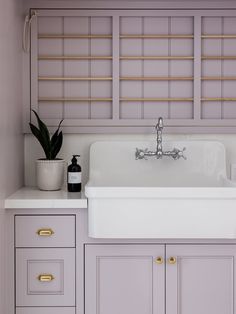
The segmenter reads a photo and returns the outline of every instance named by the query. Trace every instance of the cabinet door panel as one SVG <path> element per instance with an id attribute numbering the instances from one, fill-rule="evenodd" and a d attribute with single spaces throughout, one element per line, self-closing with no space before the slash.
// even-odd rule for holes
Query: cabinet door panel
<path id="1" fill-rule="evenodd" d="M 164 314 L 164 300 L 165 296 L 164 285 L 164 263 L 158 265 L 155 261 L 158 256 L 164 257 L 164 246 L 152 245 L 87 245 L 86 249 L 85 292 L 86 296 L 85 303 L 86 314 L 122 314 L 128 314 L 132 313 L 139 314 Z"/>
<path id="2" fill-rule="evenodd" d="M 235 275 L 234 272 L 236 252 L 236 246 L 232 245 L 169 245 L 167 248 L 166 291 L 167 301 L 167 314 L 218 314 L 234 314 L 234 304 L 236 297 L 234 290 Z M 176 264 L 169 264 L 168 259 L 172 256 L 176 258 Z"/>

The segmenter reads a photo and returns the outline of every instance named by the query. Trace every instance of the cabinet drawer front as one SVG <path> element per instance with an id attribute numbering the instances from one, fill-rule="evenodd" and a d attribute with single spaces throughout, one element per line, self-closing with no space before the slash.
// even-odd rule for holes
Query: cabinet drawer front
<path id="1" fill-rule="evenodd" d="M 16 306 L 75 306 L 75 249 L 71 248 L 67 248 L 63 249 L 16 249 Z"/>
<path id="2" fill-rule="evenodd" d="M 75 247 L 75 216 L 72 215 L 64 216 L 55 215 L 51 216 L 43 216 L 39 215 L 31 216 L 18 216 L 18 214 L 15 218 L 15 241 L 16 247 Z"/>
<path id="3" fill-rule="evenodd" d="M 71 307 L 70 308 L 62 307 L 48 307 L 50 308 L 42 307 L 28 307 L 24 308 L 17 308 L 16 310 L 16 314 L 75 314 L 75 308 Z"/>

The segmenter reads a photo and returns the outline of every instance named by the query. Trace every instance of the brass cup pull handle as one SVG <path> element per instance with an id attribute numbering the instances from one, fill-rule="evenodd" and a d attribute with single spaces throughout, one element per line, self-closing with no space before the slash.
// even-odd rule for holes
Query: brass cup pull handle
<path id="1" fill-rule="evenodd" d="M 56 278 L 51 274 L 41 274 L 37 277 L 40 282 L 50 282 Z"/>
<path id="2" fill-rule="evenodd" d="M 177 260 L 175 257 L 170 257 L 168 260 L 169 264 L 175 264 Z"/>
<path id="3" fill-rule="evenodd" d="M 155 260 L 156 263 L 159 264 L 163 264 L 164 260 L 163 257 L 157 257 Z"/>
<path id="4" fill-rule="evenodd" d="M 55 233 L 54 232 L 51 228 L 41 228 L 43 229 L 39 229 L 36 233 L 40 236 L 51 236 Z"/>

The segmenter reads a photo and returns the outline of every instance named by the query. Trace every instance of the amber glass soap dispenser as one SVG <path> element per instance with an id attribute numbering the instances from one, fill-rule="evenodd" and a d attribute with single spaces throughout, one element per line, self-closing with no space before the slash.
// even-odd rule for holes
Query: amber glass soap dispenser
<path id="1" fill-rule="evenodd" d="M 81 166 L 77 164 L 77 157 L 80 157 L 80 155 L 73 155 L 73 157 L 71 161 L 71 163 L 68 167 L 68 191 L 71 192 L 81 192 Z"/>

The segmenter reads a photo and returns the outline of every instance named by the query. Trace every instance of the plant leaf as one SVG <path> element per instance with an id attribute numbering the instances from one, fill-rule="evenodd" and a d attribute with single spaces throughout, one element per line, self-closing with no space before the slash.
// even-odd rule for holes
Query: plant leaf
<path id="1" fill-rule="evenodd" d="M 47 148 L 47 143 L 45 143 L 45 139 L 43 135 L 38 128 L 31 123 L 29 123 L 30 128 L 32 133 L 37 139 L 41 145 L 44 151 L 46 158 L 49 159 L 50 155 Z"/>
<path id="2" fill-rule="evenodd" d="M 51 155 L 52 159 L 55 159 L 60 150 L 62 146 L 63 140 L 63 135 L 61 130 L 57 137 L 55 137 L 55 139 L 54 143 L 51 147 Z"/>
<path id="3" fill-rule="evenodd" d="M 50 135 L 47 127 L 39 117 L 36 111 L 34 110 L 32 110 L 34 113 L 37 119 L 39 129 L 44 139 L 44 150 L 48 151 L 47 152 L 46 157 L 47 155 L 47 159 L 51 159 L 50 154 L 51 156 L 51 148 Z"/>
<path id="4" fill-rule="evenodd" d="M 57 129 L 53 135 L 52 134 L 51 141 L 51 147 L 54 146 L 54 145 L 57 140 L 58 134 L 61 124 L 63 121 L 63 119 L 62 119 L 59 124 Z"/>

